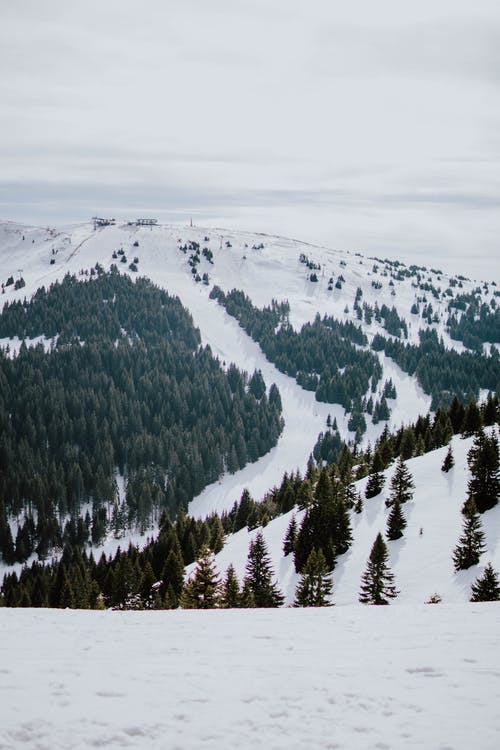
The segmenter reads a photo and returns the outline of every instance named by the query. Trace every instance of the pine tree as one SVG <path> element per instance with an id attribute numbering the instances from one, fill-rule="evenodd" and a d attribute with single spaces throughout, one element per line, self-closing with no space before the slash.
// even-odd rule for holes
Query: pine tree
<path id="1" fill-rule="evenodd" d="M 399 457 L 393 476 L 390 483 L 390 495 L 386 502 L 386 506 L 388 507 L 396 502 L 401 504 L 412 499 L 413 495 L 414 484 L 412 476 L 402 458 Z"/>
<path id="2" fill-rule="evenodd" d="M 493 568 L 491 563 L 488 563 L 485 569 L 482 577 L 478 577 L 475 582 L 471 585 L 471 602 L 498 601 L 500 600 L 500 585 L 498 579 L 498 575 Z"/>
<path id="3" fill-rule="evenodd" d="M 237 608 L 242 606 L 240 587 L 233 565 L 231 563 L 227 569 L 225 578 L 221 588 L 221 596 L 220 600 L 222 608 Z"/>
<path id="4" fill-rule="evenodd" d="M 296 589 L 294 607 L 319 607 L 330 606 L 329 598 L 332 590 L 332 582 L 329 576 L 325 558 L 321 549 L 317 551 L 313 549 L 309 556 L 302 575 Z"/>
<path id="5" fill-rule="evenodd" d="M 465 516 L 464 527 L 463 532 L 453 553 L 454 568 L 456 572 L 467 569 L 470 567 L 479 563 L 480 555 L 485 551 L 484 540 L 484 534 L 482 530 L 480 518 L 473 498 L 466 501 L 463 512 Z"/>
<path id="6" fill-rule="evenodd" d="M 387 522 L 386 535 L 389 540 L 397 540 L 403 536 L 403 532 L 406 527 L 407 523 L 403 513 L 399 502 L 395 501 L 388 517 Z"/>
<path id="7" fill-rule="evenodd" d="M 297 534 L 297 524 L 295 515 L 292 515 L 285 537 L 283 541 L 283 552 L 284 556 L 286 556 L 294 551 Z"/>
<path id="8" fill-rule="evenodd" d="M 449 447 L 441 468 L 442 472 L 448 473 L 453 467 L 455 462 L 454 459 L 451 443 L 450 443 Z"/>
<path id="9" fill-rule="evenodd" d="M 172 601 L 172 606 L 177 606 L 178 602 L 184 583 L 184 562 L 178 545 L 169 552 L 164 566 L 162 570 L 161 577 L 163 584 L 162 588 L 165 593 L 169 587 L 171 587 Z"/>
<path id="10" fill-rule="evenodd" d="M 388 599 L 395 598 L 399 592 L 396 589 L 393 582 L 394 577 L 387 564 L 388 556 L 388 552 L 387 547 L 380 532 L 379 532 L 372 547 L 365 572 L 362 577 L 359 601 L 366 604 L 382 605 L 389 604 Z"/>
<path id="11" fill-rule="evenodd" d="M 250 543 L 244 583 L 244 596 L 252 595 L 255 607 L 278 607 L 282 605 L 284 601 L 284 597 L 278 587 L 277 582 L 272 583 L 273 571 L 268 551 L 262 533 L 258 532 L 254 540 Z"/>
<path id="12" fill-rule="evenodd" d="M 219 606 L 219 590 L 220 586 L 219 577 L 215 567 L 214 556 L 208 547 L 202 546 L 199 555 L 194 573 L 190 579 L 186 582 L 180 596 L 180 607 L 188 609 L 211 609 Z"/>
<path id="13" fill-rule="evenodd" d="M 466 407 L 461 428 L 462 435 L 465 437 L 470 437 L 477 431 L 481 429 L 482 422 L 481 421 L 481 415 L 475 399 L 472 399 L 468 406 Z"/>
<path id="14" fill-rule="evenodd" d="M 482 513 L 494 507 L 497 503 L 500 496 L 500 460 L 498 439 L 494 432 L 490 437 L 481 428 L 475 437 L 473 445 L 468 454 L 468 463 L 471 474 L 471 478 L 468 483 L 468 497 L 474 499 L 478 512 Z"/>
<path id="15" fill-rule="evenodd" d="M 384 475 L 380 471 L 376 471 L 369 474 L 365 490 L 365 497 L 369 499 L 378 495 L 382 491 L 385 481 Z"/>

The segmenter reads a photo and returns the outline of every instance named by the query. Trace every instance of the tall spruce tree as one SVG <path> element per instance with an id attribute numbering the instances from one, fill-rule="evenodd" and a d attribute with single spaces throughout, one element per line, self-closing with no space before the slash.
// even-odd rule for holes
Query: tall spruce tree
<path id="1" fill-rule="evenodd" d="M 471 474 L 471 478 L 468 483 L 468 497 L 473 498 L 479 513 L 483 513 L 496 505 L 500 496 L 500 459 L 498 439 L 495 431 L 489 436 L 481 428 L 475 437 L 473 445 L 468 454 L 468 463 Z"/>
<path id="2" fill-rule="evenodd" d="M 245 599 L 252 598 L 254 607 L 278 607 L 282 605 L 284 601 L 284 597 L 282 593 L 279 589 L 277 583 L 272 581 L 273 575 L 273 570 L 266 544 L 262 532 L 258 532 L 254 540 L 250 542 L 248 557 L 246 568 L 246 574 L 243 585 L 243 595 Z"/>
<path id="3" fill-rule="evenodd" d="M 310 554 L 307 561 L 302 575 L 296 589 L 294 607 L 318 607 L 331 606 L 330 598 L 332 590 L 332 582 L 329 576 L 325 558 L 321 549 L 317 551 L 313 549 Z"/>
<path id="4" fill-rule="evenodd" d="M 214 556 L 210 549 L 204 545 L 200 550 L 196 568 L 193 575 L 185 584 L 180 597 L 180 607 L 190 609 L 211 609 L 217 607 L 220 601 L 219 592 L 220 586 L 219 577 L 215 567 Z"/>
<path id="5" fill-rule="evenodd" d="M 500 586 L 497 573 L 493 568 L 491 563 L 488 563 L 482 576 L 477 578 L 475 582 L 471 586 L 471 602 L 500 601 Z"/>
<path id="6" fill-rule="evenodd" d="M 381 492 L 385 482 L 385 478 L 382 472 L 384 464 L 380 450 L 377 450 L 374 455 L 370 473 L 368 479 L 365 490 L 365 497 L 368 499 L 376 496 Z"/>
<path id="7" fill-rule="evenodd" d="M 349 513 L 345 497 L 345 489 L 341 483 L 333 474 L 330 467 L 322 467 L 315 489 L 312 503 L 308 506 L 296 540 L 294 552 L 295 570 L 301 573 L 313 548 L 322 550 L 329 570 L 334 568 L 337 555 L 341 555 L 347 551 L 352 541 L 352 536 Z"/>
<path id="8" fill-rule="evenodd" d="M 294 513 L 289 523 L 285 537 L 283 541 L 283 551 L 284 557 L 294 552 L 297 535 L 297 523 L 296 518 Z"/>
<path id="9" fill-rule="evenodd" d="M 463 513 L 465 517 L 463 532 L 453 553 L 453 558 L 454 568 L 456 572 L 467 569 L 472 566 L 478 564 L 481 554 L 485 551 L 484 540 L 484 534 L 481 527 L 481 521 L 473 498 L 469 498 L 464 505 Z"/>
<path id="10" fill-rule="evenodd" d="M 399 456 L 395 470 L 390 483 L 390 493 L 389 497 L 385 502 L 386 507 L 389 507 L 395 503 L 401 504 L 412 499 L 413 495 L 414 484 L 412 476 L 402 458 Z"/>
<path id="11" fill-rule="evenodd" d="M 389 599 L 396 597 L 399 592 L 396 589 L 394 583 L 394 576 L 388 566 L 388 550 L 381 533 L 379 532 L 375 540 L 371 550 L 366 569 L 362 577 L 359 600 L 363 604 L 384 605 L 389 604 Z"/>

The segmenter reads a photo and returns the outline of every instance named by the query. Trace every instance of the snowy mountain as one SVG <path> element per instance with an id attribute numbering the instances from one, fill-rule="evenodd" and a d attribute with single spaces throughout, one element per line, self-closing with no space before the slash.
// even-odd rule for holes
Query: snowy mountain
<path id="1" fill-rule="evenodd" d="M 480 515 L 486 546 L 478 564 L 455 573 L 451 556 L 465 522 L 461 512 L 471 474 L 467 458 L 475 438 L 456 435 L 450 441 L 456 464 L 446 473 L 442 471 L 446 445 L 405 461 L 415 484 L 413 497 L 401 506 L 407 523 L 403 538 L 387 542 L 389 563 L 399 593 L 390 607 L 365 607 L 358 603 L 361 578 L 376 535 L 386 531 L 390 480 L 396 470 L 394 462 L 384 470 L 385 484 L 381 494 L 365 499 L 366 476 L 353 483 L 364 499 L 361 513 L 350 511 L 353 541 L 347 553 L 338 556 L 332 576 L 334 608 L 304 609 L 185 610 L 134 612 L 0 608 L 1 749 L 70 748 L 271 748 L 469 748 L 472 742 L 487 750 L 498 745 L 498 608 L 496 603 L 470 603 L 470 586 L 490 562 L 500 570 L 500 504 Z M 394 261 L 372 259 L 282 238 L 193 227 L 113 225 L 96 229 L 90 224 L 54 229 L 23 226 L 8 222 L 0 224 L 0 304 L 32 298 L 39 288 L 71 274 L 88 281 L 90 269 L 110 269 L 113 264 L 130 277 L 146 276 L 180 300 L 227 373 L 232 362 L 249 373 L 260 370 L 267 386 L 278 385 L 285 425 L 276 445 L 267 454 L 232 473 L 224 472 L 191 501 L 188 512 L 196 518 L 229 511 L 246 488 L 256 501 L 294 471 L 304 474 L 318 435 L 335 425 L 341 438 L 363 451 L 386 429 L 396 430 L 431 410 L 432 389 L 421 370 L 405 371 L 383 349 L 371 349 L 375 337 L 419 346 L 419 331 L 436 331 L 449 350 L 468 356 L 464 340 L 474 349 L 468 367 L 483 363 L 496 378 L 494 386 L 475 383 L 476 396 L 484 397 L 500 380 L 495 350 L 499 337 L 487 338 L 496 308 L 496 284 L 443 275 L 438 269 L 408 268 Z M 233 288 L 245 293 L 257 309 L 287 300 L 292 329 L 314 322 L 318 314 L 361 326 L 367 342 L 351 348 L 374 353 L 382 372 L 369 394 L 378 403 L 390 380 L 389 417 L 374 424 L 365 399 L 362 405 L 367 431 L 357 435 L 348 427 L 352 413 L 339 404 L 321 401 L 265 357 L 261 347 L 211 294 L 215 286 L 228 295 Z M 282 544 L 293 514 L 299 523 L 306 511 L 295 508 L 259 527 L 229 535 L 214 561 L 221 576 L 231 563 L 242 582 L 250 543 L 262 532 L 278 584 L 290 605 L 299 579 L 291 555 L 283 556 Z M 127 548 L 130 541 L 142 548 L 158 531 L 158 524 L 111 533 L 92 550 L 95 557 Z M 23 344 L 53 350 L 58 336 L 25 336 L 21 330 L 0 340 L 5 356 L 16 358 Z M 8 520 L 14 537 L 23 520 L 23 504 Z M 463 364 L 439 350 L 443 371 Z M 22 572 L 23 565 L 0 563 L 0 573 Z M 126 476 L 117 475 L 117 489 L 122 502 L 126 493 Z M 406 325 L 406 336 L 389 332 L 389 321 Z M 450 318 L 467 320 L 468 330 L 452 329 Z M 374 314 L 386 304 L 388 318 Z M 438 606 L 425 605 L 430 598 L 442 599 Z M 33 553 L 24 569 L 37 559 Z"/>
<path id="2" fill-rule="evenodd" d="M 360 325 L 367 338 L 366 350 L 375 337 L 417 345 L 420 331 L 435 331 L 449 351 L 467 352 L 464 342 L 450 336 L 449 315 L 461 316 L 462 301 L 475 298 L 478 308 L 496 309 L 496 281 L 483 282 L 444 275 L 439 268 L 408 267 L 395 260 L 376 259 L 311 245 L 287 238 L 195 227 L 165 226 L 141 227 L 128 223 L 95 228 L 92 223 L 55 229 L 30 227 L 8 222 L 0 224 L 1 304 L 32 297 L 36 290 L 70 274 L 81 275 L 97 265 L 107 271 L 113 264 L 130 277 L 145 276 L 180 299 L 189 310 L 205 344 L 209 346 L 227 370 L 231 362 L 250 373 L 260 369 L 267 385 L 276 382 L 282 399 L 284 428 L 275 449 L 235 473 L 225 473 L 190 502 L 189 513 L 196 517 L 229 510 L 246 487 L 255 500 L 281 481 L 285 472 L 304 471 L 318 434 L 326 430 L 327 419 L 335 421 L 340 437 L 349 442 L 356 436 L 349 429 L 349 411 L 337 403 L 322 402 L 268 360 L 260 347 L 210 294 L 215 286 L 227 294 L 234 288 L 246 294 L 257 309 L 285 300 L 289 303 L 288 322 L 297 331 L 320 315 Z M 407 462 L 416 482 L 415 498 L 405 509 L 408 525 L 404 539 L 390 543 L 391 563 L 401 592 L 398 602 L 422 602 L 435 591 L 448 601 L 467 601 L 472 574 L 453 574 L 451 551 L 461 531 L 460 508 L 465 498 L 468 475 L 466 457 L 472 441 L 453 438 L 457 464 L 447 476 L 440 471 L 444 448 Z M 415 374 L 410 375 L 381 350 L 376 351 L 383 372 L 371 396 L 378 401 L 388 380 L 394 385 L 396 397 L 388 399 L 390 419 L 374 424 L 366 413 L 367 429 L 360 439 L 362 447 L 372 443 L 387 425 L 391 430 L 410 423 L 431 409 L 431 393 L 425 393 Z M 354 544 L 333 572 L 335 602 L 356 602 L 361 574 L 376 533 L 385 529 L 387 513 L 384 493 L 367 502 L 361 516 L 353 515 Z M 281 545 L 290 517 L 289 513 L 270 522 L 264 530 L 280 585 L 291 603 L 297 579 L 291 559 L 282 557 Z M 216 561 L 222 572 L 231 561 L 242 576 L 250 538 L 256 534 L 244 529 L 229 539 Z M 483 559 L 500 566 L 497 507 L 484 518 L 488 547 Z M 150 528 L 141 536 L 135 530 L 118 539 L 110 537 L 102 547 L 106 554 L 152 535 Z M 375 313 L 384 306 L 397 312 L 396 321 L 406 329 L 395 336 L 386 319 Z M 20 337 L 0 340 L 13 357 L 21 344 Z M 54 342 L 38 336 L 26 344 L 41 343 L 49 350 Z M 486 355 L 498 345 L 498 341 L 485 341 L 482 345 Z M 458 307 L 452 311 L 449 301 L 458 300 Z M 358 487 L 362 491 L 367 480 L 360 480 Z"/>

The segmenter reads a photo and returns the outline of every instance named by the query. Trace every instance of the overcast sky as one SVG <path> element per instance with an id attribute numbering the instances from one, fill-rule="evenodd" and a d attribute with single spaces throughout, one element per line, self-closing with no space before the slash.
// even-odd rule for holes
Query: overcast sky
<path id="1" fill-rule="evenodd" d="M 0 217 L 45 224 L 86 219 L 94 214 L 133 217 L 142 214 L 173 220 L 274 232 L 336 247 L 416 260 L 442 259 L 442 266 L 499 275 L 500 197 L 500 2 L 496 0 L 421 0 L 417 3 L 383 0 L 248 0 L 1 0 L 0 15 Z"/>

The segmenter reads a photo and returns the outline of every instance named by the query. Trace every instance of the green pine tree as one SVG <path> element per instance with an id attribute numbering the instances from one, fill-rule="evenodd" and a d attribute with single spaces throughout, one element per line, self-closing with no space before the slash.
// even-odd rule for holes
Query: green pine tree
<path id="1" fill-rule="evenodd" d="M 403 513 L 399 502 L 395 500 L 388 517 L 387 522 L 386 535 L 389 540 L 397 540 L 403 536 L 403 532 L 406 527 L 407 523 Z"/>
<path id="2" fill-rule="evenodd" d="M 295 515 L 292 515 L 285 537 L 283 541 L 283 551 L 284 557 L 294 552 L 297 535 L 297 524 Z"/>
<path id="3" fill-rule="evenodd" d="M 180 607 L 188 609 L 211 609 L 219 606 L 220 598 L 219 594 L 220 586 L 219 577 L 215 567 L 214 556 L 208 547 L 202 545 L 194 574 L 185 584 L 180 597 Z"/>
<path id="4" fill-rule="evenodd" d="M 368 499 L 372 498 L 378 495 L 382 491 L 385 481 L 384 475 L 379 471 L 374 471 L 369 475 L 365 490 L 365 497 Z"/>
<path id="5" fill-rule="evenodd" d="M 473 445 L 468 454 L 468 463 L 471 474 L 471 478 L 468 483 L 468 497 L 474 499 L 478 512 L 482 513 L 494 507 L 497 503 L 500 496 L 500 457 L 498 439 L 495 433 L 489 436 L 481 428 L 475 437 Z"/>
<path id="6" fill-rule="evenodd" d="M 332 582 L 329 576 L 325 558 L 321 549 L 317 551 L 313 549 L 310 554 L 304 568 L 303 573 L 296 589 L 294 607 L 319 607 L 330 606 L 331 603 L 329 599 L 332 591 Z"/>
<path id="7" fill-rule="evenodd" d="M 235 570 L 232 564 L 230 564 L 227 569 L 225 578 L 221 588 L 221 595 L 220 599 L 221 607 L 228 609 L 231 608 L 237 608 L 242 607 L 240 585 Z"/>
<path id="8" fill-rule="evenodd" d="M 456 572 L 467 569 L 472 566 L 478 564 L 481 554 L 485 551 L 484 540 L 484 534 L 482 530 L 480 518 L 473 498 L 466 501 L 463 512 L 465 516 L 463 532 L 453 553 L 453 558 L 454 568 Z"/>
<path id="9" fill-rule="evenodd" d="M 388 566 L 388 550 L 381 533 L 379 532 L 375 540 L 371 550 L 366 569 L 362 577 L 359 599 L 361 603 L 377 605 L 384 605 L 389 604 L 388 599 L 395 598 L 399 592 L 396 589 L 394 585 L 394 577 Z"/>
<path id="10" fill-rule="evenodd" d="M 475 582 L 471 586 L 471 602 L 498 601 L 500 600 L 500 585 L 498 579 L 498 575 L 493 568 L 491 563 L 488 563 L 482 576 L 477 578 Z"/>
<path id="11" fill-rule="evenodd" d="M 442 472 L 448 473 L 453 467 L 455 463 L 451 444 L 450 442 L 447 453 L 443 461 L 441 468 Z"/>
<path id="12" fill-rule="evenodd" d="M 250 543 L 244 583 L 244 596 L 247 597 L 252 594 L 255 607 L 278 607 L 282 605 L 284 601 L 284 597 L 278 587 L 277 582 L 272 583 L 273 571 L 267 547 L 262 533 L 258 532 L 254 540 Z"/>
<path id="13" fill-rule="evenodd" d="M 394 503 L 397 502 L 401 504 L 412 499 L 413 495 L 414 484 L 412 476 L 402 458 L 400 456 L 390 483 L 390 493 L 389 497 L 386 501 L 386 506 L 388 507 Z"/>

